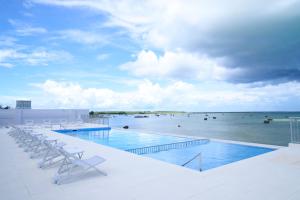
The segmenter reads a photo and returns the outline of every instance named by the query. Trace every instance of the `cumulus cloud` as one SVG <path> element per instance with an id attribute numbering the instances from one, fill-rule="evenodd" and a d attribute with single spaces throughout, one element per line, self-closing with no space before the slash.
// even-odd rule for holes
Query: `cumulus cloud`
<path id="1" fill-rule="evenodd" d="M 152 51 L 147 51 L 143 50 L 136 55 L 136 60 L 126 63 L 120 66 L 120 69 L 128 71 L 137 76 L 152 77 L 158 77 L 165 78 L 167 77 L 177 79 L 184 79 L 207 80 L 225 80 L 234 73 L 238 73 L 240 71 L 237 69 L 228 69 L 223 65 L 227 59 L 223 58 L 218 58 L 212 59 L 205 55 L 201 55 L 195 54 L 179 51 L 166 51 L 163 55 L 159 56 Z"/>
<path id="2" fill-rule="evenodd" d="M 82 88 L 79 84 L 66 82 L 59 82 L 48 80 L 41 84 L 36 84 L 36 86 L 44 90 L 48 94 L 50 98 L 54 103 L 54 105 L 58 105 L 60 107 L 84 107 L 113 109 L 118 108 L 128 109 L 137 108 L 152 108 L 162 103 L 163 98 L 157 98 L 165 91 L 157 84 L 155 84 L 147 80 L 143 81 L 136 89 L 135 91 L 125 92 L 119 92 L 104 88 Z M 186 89 L 187 85 L 177 83 L 167 88 L 168 92 L 174 91 L 175 90 L 184 92 L 184 89 Z"/>
<path id="3" fill-rule="evenodd" d="M 124 92 L 117 91 L 105 88 L 85 88 L 77 83 L 67 82 L 60 82 L 52 80 L 48 80 L 44 82 L 34 85 L 42 90 L 44 94 L 43 99 L 43 106 L 65 108 L 78 108 L 107 109 L 147 109 L 164 109 L 198 111 L 196 110 L 208 111 L 234 111 L 238 109 L 251 110 L 276 110 L 279 104 L 284 109 L 290 109 L 289 106 L 290 97 L 300 100 L 300 84 L 296 82 L 290 82 L 277 85 L 266 85 L 262 87 L 250 87 L 243 85 L 235 85 L 233 88 L 232 85 L 221 85 L 211 90 L 209 87 L 201 85 L 197 86 L 181 81 L 176 81 L 166 85 L 162 85 L 146 80 L 141 81 L 140 84 L 130 91 Z"/>
<path id="4" fill-rule="evenodd" d="M 108 14 L 107 26 L 116 26 L 124 28 L 135 39 L 140 41 L 150 48 L 158 48 L 163 51 L 172 51 L 179 48 L 186 52 L 196 53 L 201 55 L 205 55 L 213 59 L 221 57 L 225 57 L 231 61 L 226 64 L 226 68 L 233 69 L 245 69 L 238 73 L 233 73 L 229 80 L 232 82 L 241 82 L 245 83 L 250 82 L 279 80 L 283 82 L 287 82 L 291 80 L 299 80 L 300 76 L 299 63 L 300 51 L 298 47 L 300 44 L 299 36 L 300 32 L 298 25 L 300 18 L 299 10 L 300 8 L 300 2 L 295 0 L 268 0 L 264 1 L 252 0 L 243 1 L 229 0 L 221 1 L 215 0 L 209 1 L 199 0 L 183 1 L 179 0 L 167 1 L 156 0 L 146 1 L 140 1 L 124 0 L 120 1 L 88 0 L 84 1 L 68 0 L 31 0 L 30 2 L 69 7 L 83 7 L 96 10 Z"/>

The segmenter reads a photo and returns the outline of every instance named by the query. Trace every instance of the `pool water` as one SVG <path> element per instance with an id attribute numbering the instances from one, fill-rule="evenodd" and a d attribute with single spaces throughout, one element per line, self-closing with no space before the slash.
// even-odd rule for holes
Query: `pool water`
<path id="1" fill-rule="evenodd" d="M 217 167 L 268 152 L 272 151 L 275 149 L 261 147 L 244 145 L 213 141 L 208 141 L 210 142 L 199 145 L 189 146 L 185 148 L 171 149 L 164 151 L 154 152 L 156 153 L 143 154 L 143 156 L 149 157 L 182 166 L 184 163 L 189 162 L 184 166 L 196 170 L 206 170 Z M 76 137 L 119 149 L 125 150 L 160 145 L 182 142 L 191 141 L 196 139 L 186 137 L 182 137 L 166 135 L 152 134 L 129 131 L 118 130 L 109 128 L 87 128 L 89 129 L 69 130 L 57 130 L 56 132 Z M 190 162 L 188 161 L 200 153 L 202 154 Z"/>
<path id="2" fill-rule="evenodd" d="M 87 140 L 89 140 L 101 144 L 123 150 L 138 148 L 149 146 L 159 145 L 180 142 L 189 141 L 193 140 L 192 138 L 182 137 L 177 137 L 166 135 L 140 133 L 129 131 L 125 131 L 117 130 L 109 128 L 90 128 L 88 129 L 80 129 L 75 131 L 71 130 L 57 130 L 57 132 Z"/>
<path id="3" fill-rule="evenodd" d="M 187 148 L 183 149 L 174 149 L 166 151 L 156 152 L 158 153 L 145 154 L 145 156 L 153 158 L 178 165 L 182 165 L 187 162 L 201 152 L 201 158 L 200 164 L 198 157 L 186 165 L 186 167 L 197 170 L 206 170 L 225 165 L 234 162 L 269 152 L 275 150 L 268 148 L 244 145 L 228 143 L 221 142 L 211 141 L 204 145 L 200 145 Z"/>

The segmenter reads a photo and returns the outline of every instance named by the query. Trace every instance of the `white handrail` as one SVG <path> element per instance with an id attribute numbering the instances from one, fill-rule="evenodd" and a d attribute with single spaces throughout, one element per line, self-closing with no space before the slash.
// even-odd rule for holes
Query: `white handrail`
<path id="1" fill-rule="evenodd" d="M 291 139 L 291 143 L 298 143 L 299 145 L 300 141 L 300 131 L 299 129 L 300 117 L 291 117 L 289 118 L 290 120 L 290 129 Z"/>
<path id="2" fill-rule="evenodd" d="M 199 160 L 199 171 L 202 171 L 202 167 L 201 169 L 202 163 L 202 153 L 201 152 L 199 153 L 189 160 L 183 164 L 181 165 L 184 166 L 185 166 L 197 158 L 199 158 L 198 162 Z"/>

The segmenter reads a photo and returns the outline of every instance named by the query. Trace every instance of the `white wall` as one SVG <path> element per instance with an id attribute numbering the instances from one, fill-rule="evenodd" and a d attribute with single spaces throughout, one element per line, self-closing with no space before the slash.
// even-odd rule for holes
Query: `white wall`
<path id="1" fill-rule="evenodd" d="M 40 123 L 44 121 L 45 120 L 50 120 L 54 123 L 58 122 L 62 120 L 72 121 L 76 121 L 89 114 L 89 110 L 87 109 L 10 109 L 6 110 L 2 109 L 0 111 L 0 125 L 19 124 L 23 124 L 27 120 L 33 120 L 35 124 L 36 123 Z"/>

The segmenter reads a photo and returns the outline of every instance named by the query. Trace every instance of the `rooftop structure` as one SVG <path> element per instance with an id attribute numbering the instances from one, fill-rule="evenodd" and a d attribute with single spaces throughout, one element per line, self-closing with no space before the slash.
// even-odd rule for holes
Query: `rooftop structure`
<path id="1" fill-rule="evenodd" d="M 29 100 L 17 100 L 16 103 L 16 109 L 31 109 L 31 101 Z"/>

